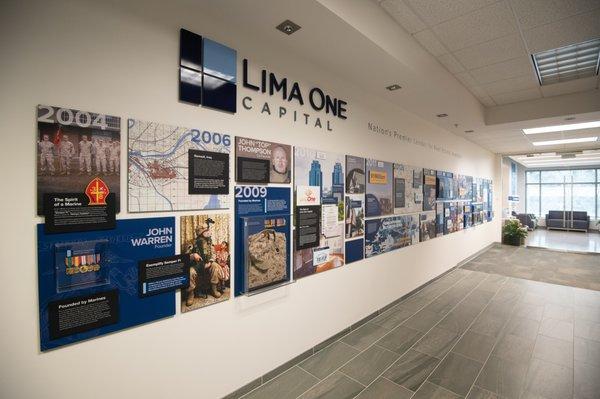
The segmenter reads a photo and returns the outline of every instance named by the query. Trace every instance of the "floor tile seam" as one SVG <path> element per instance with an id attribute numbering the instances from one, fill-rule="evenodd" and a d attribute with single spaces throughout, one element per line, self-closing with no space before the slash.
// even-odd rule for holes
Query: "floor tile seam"
<path id="1" fill-rule="evenodd" d="M 426 332 L 412 345 L 403 352 L 397 360 L 392 363 L 381 372 L 365 389 L 368 389 L 378 378 L 383 377 L 383 374 L 389 370 L 399 359 L 411 350 L 414 350 L 420 353 L 423 353 L 413 348 L 418 344 L 419 340 L 420 341 L 442 321 L 445 316 L 444 316 L 434 325 Z M 458 339 L 448 353 L 449 353 L 456 344 L 462 337 L 464 334 L 468 329 L 468 327 L 459 337 Z M 482 279 L 469 293 L 465 294 L 465 297 L 484 281 Z M 488 306 L 486 305 L 471 323 L 469 327 L 479 315 Z M 450 311 L 450 312 L 456 308 L 460 303 L 460 302 L 454 306 Z M 441 360 L 437 358 L 436 359 L 440 360 L 440 361 L 436 367 L 436 369 L 443 360 L 442 358 Z M 382 337 L 374 343 L 374 345 L 380 340 L 384 338 Z M 425 380 L 426 382 L 429 377 L 431 374 L 431 372 Z M 432 372 L 435 371 L 435 367 Z M 400 327 L 401 326 L 397 326 L 396 328 Z M 430 355 L 425 354 L 425 355 L 430 356 Z M 422 331 L 416 330 L 420 332 Z M 400 324 L 403 325 L 404 323 Z M 406 327 L 409 328 L 411 327 Z"/>
<path id="2" fill-rule="evenodd" d="M 356 382 L 362 386 L 364 388 L 360 391 L 362 392 L 366 387 L 363 383 L 354 378 L 345 372 L 341 370 L 338 370 L 339 373 L 342 374 L 348 378 Z"/>

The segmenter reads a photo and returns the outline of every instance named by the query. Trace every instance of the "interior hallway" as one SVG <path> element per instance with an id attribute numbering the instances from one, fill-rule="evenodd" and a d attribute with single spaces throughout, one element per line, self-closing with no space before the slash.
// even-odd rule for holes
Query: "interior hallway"
<path id="1" fill-rule="evenodd" d="M 448 398 L 500 398 L 576 399 L 600 398 L 600 291 L 546 283 L 467 269 L 491 267 L 497 259 L 498 268 L 513 273 L 508 266 L 513 258 L 520 265 L 532 264 L 532 274 L 537 276 L 535 267 L 545 260 L 549 270 L 562 261 L 571 272 L 578 272 L 577 265 L 582 255 L 503 246 L 496 246 L 466 265 L 442 277 L 383 313 L 363 324 L 347 330 L 342 336 L 312 349 L 259 379 L 255 387 L 247 387 L 226 397 L 247 399 L 272 398 L 351 398 L 368 399 L 397 398 L 401 399 Z M 590 284 L 600 289 L 600 273 L 587 278 Z"/>

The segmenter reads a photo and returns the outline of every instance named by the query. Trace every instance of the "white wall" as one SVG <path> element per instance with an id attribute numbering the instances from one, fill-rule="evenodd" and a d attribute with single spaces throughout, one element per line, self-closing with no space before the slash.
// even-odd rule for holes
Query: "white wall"
<path id="1" fill-rule="evenodd" d="M 448 269 L 500 237 L 500 217 L 487 224 L 304 279 L 290 286 L 249 298 L 245 297 L 46 353 L 39 352 L 35 223 L 41 221 L 35 215 L 35 110 L 37 104 L 57 105 L 121 116 L 124 137 L 128 117 L 241 135 L 491 178 L 500 183 L 500 161 L 492 153 L 429 124 L 377 98 L 365 96 L 349 82 L 340 81 L 334 74 L 319 69 L 311 60 L 298 58 L 281 48 L 263 47 L 260 40 L 219 19 L 172 5 L 166 10 L 154 5 L 139 9 L 104 2 L 3 2 L 0 20 L 0 91 L 0 129 L 5 147 L 0 162 L 3 185 L 1 199 L 3 228 L 0 234 L 1 279 L 0 324 L 0 398 L 79 398 L 128 397 L 169 398 L 185 396 L 203 398 L 220 397 L 263 374 Z M 331 133 L 243 109 L 238 102 L 239 113 L 230 115 L 177 103 L 178 29 L 183 26 L 238 49 L 238 58 L 247 57 L 256 65 L 264 65 L 281 76 L 300 81 L 305 91 L 314 84 L 348 101 L 348 121 L 333 121 L 335 131 Z M 456 157 L 367 131 L 369 120 L 461 155 Z M 495 184 L 495 211 L 500 211 L 501 184 Z M 126 213 L 126 198 L 123 194 L 120 217 L 137 217 Z M 253 94 L 256 103 L 262 98 L 277 106 L 277 100 Z M 288 111 L 306 109 L 286 104 Z M 121 173 L 122 187 L 126 187 L 126 173 Z M 125 162 L 125 140 L 122 141 L 123 166 Z M 249 91 L 240 88 L 238 100 Z"/>

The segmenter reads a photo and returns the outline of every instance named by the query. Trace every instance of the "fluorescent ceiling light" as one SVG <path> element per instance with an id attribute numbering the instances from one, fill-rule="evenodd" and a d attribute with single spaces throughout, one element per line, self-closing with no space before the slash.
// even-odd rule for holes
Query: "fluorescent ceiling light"
<path id="1" fill-rule="evenodd" d="M 592 142 L 597 141 L 598 137 L 586 137 L 582 138 L 564 139 L 556 140 L 542 141 L 534 142 L 531 143 L 535 146 L 542 146 L 551 145 L 570 144 L 577 143 Z"/>
<path id="2" fill-rule="evenodd" d="M 576 130 L 588 129 L 593 128 L 600 127 L 600 121 L 594 121 L 590 122 L 586 122 L 573 124 L 559 125 L 549 126 L 543 127 L 522 129 L 524 134 L 538 134 L 543 133 L 556 132 Z"/>
<path id="3" fill-rule="evenodd" d="M 598 75 L 598 68 L 600 57 L 600 38 L 538 53 L 532 55 L 539 82 L 542 86 L 580 78 Z"/>

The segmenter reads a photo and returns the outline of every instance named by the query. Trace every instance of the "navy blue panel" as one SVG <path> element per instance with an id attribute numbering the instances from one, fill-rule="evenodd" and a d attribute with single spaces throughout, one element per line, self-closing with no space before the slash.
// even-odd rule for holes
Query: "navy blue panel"
<path id="1" fill-rule="evenodd" d="M 180 68 L 179 96 L 179 100 L 185 102 L 198 105 L 202 104 L 202 74 L 186 68 Z"/>
<path id="2" fill-rule="evenodd" d="M 361 260 L 364 258 L 364 240 L 361 238 L 354 240 L 345 242 L 345 263 L 347 264 Z"/>
<path id="3" fill-rule="evenodd" d="M 194 33 L 180 28 L 180 66 L 196 70 L 197 71 L 202 71 L 202 37 Z"/>
<path id="4" fill-rule="evenodd" d="M 221 79 L 205 74 L 203 80 L 202 104 L 204 106 L 229 112 L 234 113 L 236 112 L 236 85 Z"/>
<path id="5" fill-rule="evenodd" d="M 216 42 L 206 38 L 205 37 L 203 45 L 203 72 L 233 83 L 236 83 L 237 68 L 237 52 L 233 49 Z"/>
<path id="6" fill-rule="evenodd" d="M 40 337 L 42 351 L 96 337 L 173 315 L 175 314 L 175 292 L 167 292 L 144 298 L 139 297 L 138 286 L 138 261 L 171 256 L 175 254 L 175 219 L 171 217 L 153 218 L 118 220 L 116 228 L 112 230 L 77 233 L 45 234 L 43 224 L 37 225 L 38 251 L 38 276 L 39 298 Z M 113 291 L 118 290 L 118 322 L 82 332 L 78 332 L 52 340 L 50 332 L 49 306 L 52 302 Z M 56 268 L 65 267 L 55 261 L 56 244 L 102 240 L 107 242 L 105 250 L 102 254 L 103 267 L 109 267 L 109 282 L 93 287 L 74 288 L 68 291 L 57 292 Z"/>

